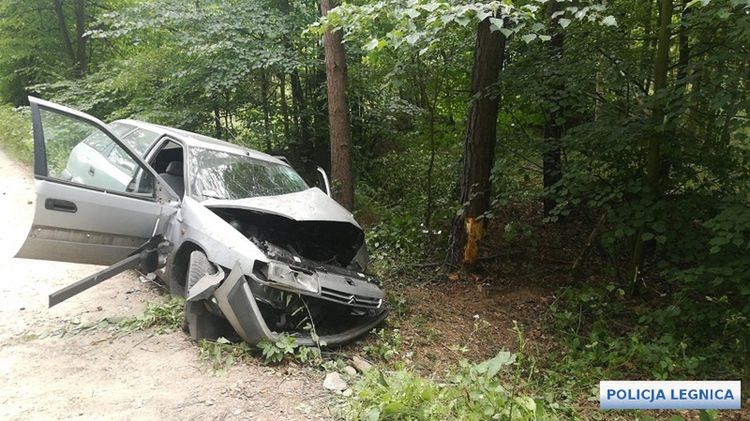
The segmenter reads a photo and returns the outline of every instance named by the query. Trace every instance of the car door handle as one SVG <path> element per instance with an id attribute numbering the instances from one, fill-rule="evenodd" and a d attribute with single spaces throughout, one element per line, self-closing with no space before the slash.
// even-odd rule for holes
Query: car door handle
<path id="1" fill-rule="evenodd" d="M 93 167 L 90 167 L 88 171 L 88 174 L 92 176 L 96 175 L 95 174 L 95 171 Z"/>
<path id="2" fill-rule="evenodd" d="M 49 198 L 45 200 L 45 208 L 49 210 L 73 213 L 77 212 L 77 205 L 73 202 L 65 200 Z"/>

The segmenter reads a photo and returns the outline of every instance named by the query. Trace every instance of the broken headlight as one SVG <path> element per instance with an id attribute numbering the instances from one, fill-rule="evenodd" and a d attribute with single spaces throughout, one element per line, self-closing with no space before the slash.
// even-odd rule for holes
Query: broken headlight
<path id="1" fill-rule="evenodd" d="M 267 263 L 261 262 L 256 262 L 254 269 L 254 274 L 266 282 L 279 284 L 279 286 L 286 289 L 300 290 L 318 294 L 320 289 L 317 273 L 313 271 L 279 262 L 272 261 Z"/>

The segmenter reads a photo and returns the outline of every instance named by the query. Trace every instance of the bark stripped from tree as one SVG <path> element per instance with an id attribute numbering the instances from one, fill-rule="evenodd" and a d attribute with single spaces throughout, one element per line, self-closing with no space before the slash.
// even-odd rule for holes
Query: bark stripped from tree
<path id="1" fill-rule="evenodd" d="M 479 24 L 476 42 L 471 91 L 474 96 L 468 118 L 464 145 L 460 200 L 463 205 L 463 210 L 453 223 L 452 242 L 446 261 L 449 266 L 471 266 L 476 262 L 478 255 L 478 241 L 481 239 L 484 227 L 484 219 L 479 217 L 489 210 L 491 189 L 490 175 L 493 166 L 497 131 L 497 121 L 500 97 L 497 85 L 505 54 L 505 38 L 500 31 L 491 31 L 489 17 Z"/>
<path id="2" fill-rule="evenodd" d="M 351 154 L 352 137 L 346 93 L 346 81 L 347 73 L 345 51 L 342 42 L 342 32 L 327 30 L 324 39 L 330 134 L 331 166 L 331 176 L 333 184 L 334 197 L 341 205 L 350 210 L 353 208 L 353 184 Z M 321 13 L 324 17 L 334 5 L 332 0 L 321 0 Z"/>

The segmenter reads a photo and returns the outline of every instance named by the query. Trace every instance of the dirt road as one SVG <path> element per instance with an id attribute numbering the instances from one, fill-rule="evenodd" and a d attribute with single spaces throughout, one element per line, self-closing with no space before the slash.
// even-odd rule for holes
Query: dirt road
<path id="1" fill-rule="evenodd" d="M 138 332 L 127 335 L 100 330 L 76 333 L 76 327 L 111 317 L 140 315 L 146 302 L 165 300 L 156 285 L 141 282 L 134 272 L 120 275 L 51 309 L 47 308 L 47 295 L 52 291 L 75 281 L 95 271 L 97 267 L 11 258 L 25 238 L 33 216 L 34 187 L 31 170 L 14 163 L 0 150 L 0 298 L 0 419 L 195 419 L 330 419 L 328 406 L 332 398 L 322 386 L 322 374 L 295 368 L 272 368 L 259 365 L 236 365 L 223 375 L 214 375 L 210 364 L 199 359 L 198 348 L 181 332 L 159 334 L 153 331 Z"/>

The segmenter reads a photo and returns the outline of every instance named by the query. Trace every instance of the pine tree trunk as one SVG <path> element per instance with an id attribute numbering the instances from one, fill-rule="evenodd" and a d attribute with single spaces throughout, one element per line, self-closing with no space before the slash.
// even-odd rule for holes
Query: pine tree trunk
<path id="1" fill-rule="evenodd" d="M 489 210 L 491 189 L 490 175 L 493 166 L 497 129 L 497 121 L 500 99 L 499 90 L 497 84 L 503 63 L 505 50 L 505 37 L 498 31 L 492 32 L 488 18 L 479 24 L 476 41 L 471 90 L 473 97 L 469 113 L 464 143 L 463 162 L 463 170 L 460 189 L 460 203 L 464 205 L 462 212 L 454 221 L 451 244 L 446 261 L 449 267 L 470 266 L 476 262 L 478 255 L 478 242 L 481 238 L 485 219 L 478 218 Z"/>
<path id="2" fill-rule="evenodd" d="M 345 51 L 342 42 L 342 32 L 328 30 L 324 36 L 325 57 L 327 82 L 331 161 L 331 176 L 333 183 L 334 197 L 341 205 L 350 210 L 353 208 L 353 183 L 351 153 L 352 143 L 352 137 L 346 93 L 346 81 L 347 73 Z M 332 0 L 321 0 L 321 13 L 324 17 L 332 7 Z"/>

